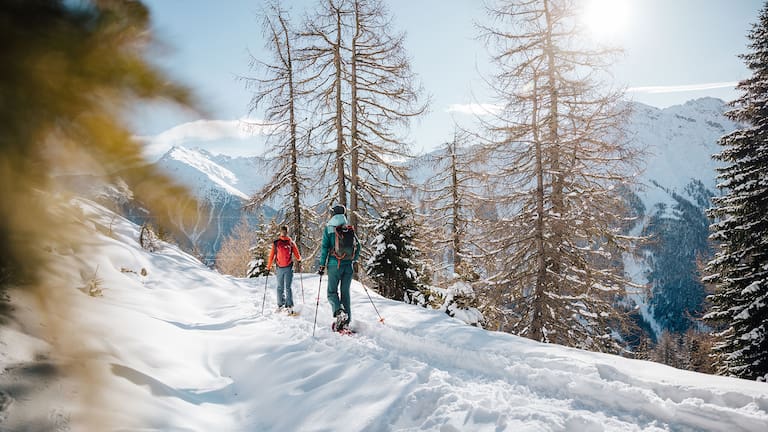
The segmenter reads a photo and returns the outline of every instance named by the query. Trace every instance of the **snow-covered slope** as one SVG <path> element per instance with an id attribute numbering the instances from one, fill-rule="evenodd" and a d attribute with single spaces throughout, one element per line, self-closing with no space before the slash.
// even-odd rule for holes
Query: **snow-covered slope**
<path id="1" fill-rule="evenodd" d="M 713 98 L 702 98 L 664 109 L 660 109 L 637 103 L 633 105 L 633 112 L 629 124 L 630 136 L 636 145 L 647 150 L 647 155 L 644 159 L 644 170 L 640 177 L 643 188 L 637 192 L 649 210 L 659 203 L 673 205 L 672 192 L 688 198 L 686 187 L 693 179 L 700 180 L 707 189 L 714 192 L 716 188 L 716 168 L 719 164 L 710 156 L 720 151 L 717 141 L 721 136 L 738 128 L 737 124 L 724 117 L 726 106 L 723 101 Z"/>
<path id="2" fill-rule="evenodd" d="M 101 353 L 91 361 L 105 366 L 108 372 L 97 398 L 87 400 L 78 382 L 22 373 L 39 362 L 34 353 L 46 343 L 22 334 L 21 327 L 5 327 L 0 334 L 4 354 L 0 358 L 1 429 L 16 431 L 34 423 L 42 430 L 82 430 L 83 415 L 103 415 L 112 422 L 103 431 L 416 431 L 768 431 L 768 384 L 680 371 L 657 364 L 538 343 L 503 333 L 489 332 L 466 325 L 439 312 L 384 299 L 355 281 L 352 288 L 353 326 L 359 333 L 346 337 L 329 331 L 330 311 L 324 295 L 325 281 L 314 274 L 296 275 L 293 286 L 300 316 L 292 318 L 274 312 L 274 279 L 236 280 L 210 271 L 171 245 L 155 253 L 144 252 L 136 243 L 137 227 L 90 202 L 79 202 L 85 214 L 93 218 L 93 237 L 88 255 L 61 255 L 64 268 L 98 267 L 104 296 L 92 297 L 73 287 L 66 287 L 81 323 L 105 336 L 82 343 Z M 34 300 L 13 292 L 13 301 L 27 330 L 45 327 L 45 320 L 33 313 Z M 385 320 L 381 324 L 367 293 Z"/>

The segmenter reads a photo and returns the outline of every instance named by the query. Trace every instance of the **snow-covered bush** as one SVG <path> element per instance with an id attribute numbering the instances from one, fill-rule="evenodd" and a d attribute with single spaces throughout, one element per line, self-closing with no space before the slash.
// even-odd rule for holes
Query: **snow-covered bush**
<path id="1" fill-rule="evenodd" d="M 479 310 L 477 306 L 478 301 L 473 288 L 469 283 L 460 279 L 456 279 L 446 288 L 442 288 L 431 286 L 421 286 L 419 291 L 413 294 L 411 298 L 411 303 L 427 308 L 439 310 L 468 324 L 479 327 L 483 327 L 485 320 L 483 315 Z"/>

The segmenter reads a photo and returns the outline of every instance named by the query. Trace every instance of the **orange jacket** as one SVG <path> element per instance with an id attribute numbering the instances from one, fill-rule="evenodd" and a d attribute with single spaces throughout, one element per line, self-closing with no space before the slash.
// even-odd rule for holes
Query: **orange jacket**
<path id="1" fill-rule="evenodd" d="M 276 263 L 278 267 L 287 267 L 292 265 L 292 255 L 294 255 L 297 261 L 301 261 L 301 257 L 296 244 L 289 236 L 283 236 L 281 235 L 272 245 L 268 258 L 267 269 L 271 271 L 273 263 Z M 290 246 L 286 245 L 282 250 L 276 250 L 279 241 L 288 242 Z"/>

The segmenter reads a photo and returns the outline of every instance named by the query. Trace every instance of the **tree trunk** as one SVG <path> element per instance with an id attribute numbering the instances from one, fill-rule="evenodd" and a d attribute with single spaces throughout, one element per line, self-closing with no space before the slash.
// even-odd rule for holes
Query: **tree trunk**
<path id="1" fill-rule="evenodd" d="M 451 178 L 452 200 L 452 230 L 453 252 L 453 263 L 454 271 L 461 263 L 461 235 L 460 218 L 459 214 L 460 210 L 460 201 L 457 166 L 458 163 L 456 151 L 457 143 L 457 139 L 455 136 L 452 144 L 449 148 L 451 160 Z"/>
<path id="2" fill-rule="evenodd" d="M 537 272 L 533 302 L 533 315 L 531 323 L 530 338 L 537 341 L 544 341 L 544 297 L 547 284 L 547 253 L 544 239 L 546 230 L 544 218 L 545 214 L 544 205 L 545 200 L 543 155 L 538 124 L 539 107 L 538 106 L 537 83 L 534 78 L 533 87 L 533 100 L 532 115 L 533 141 L 535 148 L 536 173 L 535 174 L 537 187 L 536 188 L 535 199 L 537 215 L 535 229 L 535 237 L 537 257 Z"/>
<path id="3" fill-rule="evenodd" d="M 342 33 L 342 17 L 341 8 L 336 8 L 336 27 L 337 37 L 334 49 L 335 82 L 336 90 L 336 122 L 337 145 L 336 154 L 337 158 L 336 162 L 337 166 L 337 170 L 338 204 L 347 206 L 346 183 L 344 168 L 344 162 L 346 149 L 344 141 L 342 117 L 343 117 L 342 88 L 342 68 L 341 55 Z"/>
<path id="4" fill-rule="evenodd" d="M 350 136 L 351 160 L 350 175 L 351 179 L 349 216 L 351 225 L 357 226 L 357 213 L 359 206 L 359 198 L 358 191 L 359 181 L 358 177 L 359 165 L 359 155 L 360 147 L 358 141 L 358 112 L 357 89 L 358 85 L 357 78 L 357 45 L 360 34 L 359 1 L 355 0 L 355 35 L 352 40 L 351 49 L 352 49 L 351 60 L 351 127 Z"/>

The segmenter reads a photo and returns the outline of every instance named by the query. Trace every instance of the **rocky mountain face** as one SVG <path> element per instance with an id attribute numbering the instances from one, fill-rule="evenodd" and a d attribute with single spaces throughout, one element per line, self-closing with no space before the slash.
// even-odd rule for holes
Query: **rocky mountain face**
<path id="1" fill-rule="evenodd" d="M 649 238 L 635 257 L 627 257 L 626 262 L 634 281 L 649 284 L 651 295 L 638 295 L 635 299 L 641 306 L 643 316 L 657 336 L 663 331 L 682 332 L 698 324 L 696 318 L 701 316 L 706 295 L 705 288 L 700 281 L 700 265 L 713 255 L 713 246 L 708 241 L 708 227 L 711 221 L 706 217 L 706 209 L 711 208 L 711 198 L 719 193 L 716 186 L 718 162 L 710 156 L 719 152 L 718 138 L 740 126 L 723 116 L 728 107 L 720 99 L 702 98 L 663 110 L 640 104 L 635 104 L 629 127 L 631 136 L 636 144 L 647 150 L 644 169 L 639 179 L 640 187 L 634 191 L 636 199 L 633 204 L 639 217 L 633 233 Z"/>
<path id="2" fill-rule="evenodd" d="M 214 155 L 204 150 L 178 147 L 172 148 L 156 162 L 157 167 L 163 172 L 190 189 L 197 198 L 196 219 L 176 227 L 185 236 L 181 240 L 198 253 L 206 264 L 212 264 L 222 243 L 230 234 L 239 221 L 244 217 L 255 227 L 261 214 L 271 218 L 275 211 L 269 208 L 264 208 L 257 212 L 244 212 L 243 206 L 252 194 L 256 193 L 270 177 L 268 173 L 268 161 L 258 157 L 231 157 L 223 155 Z"/>

